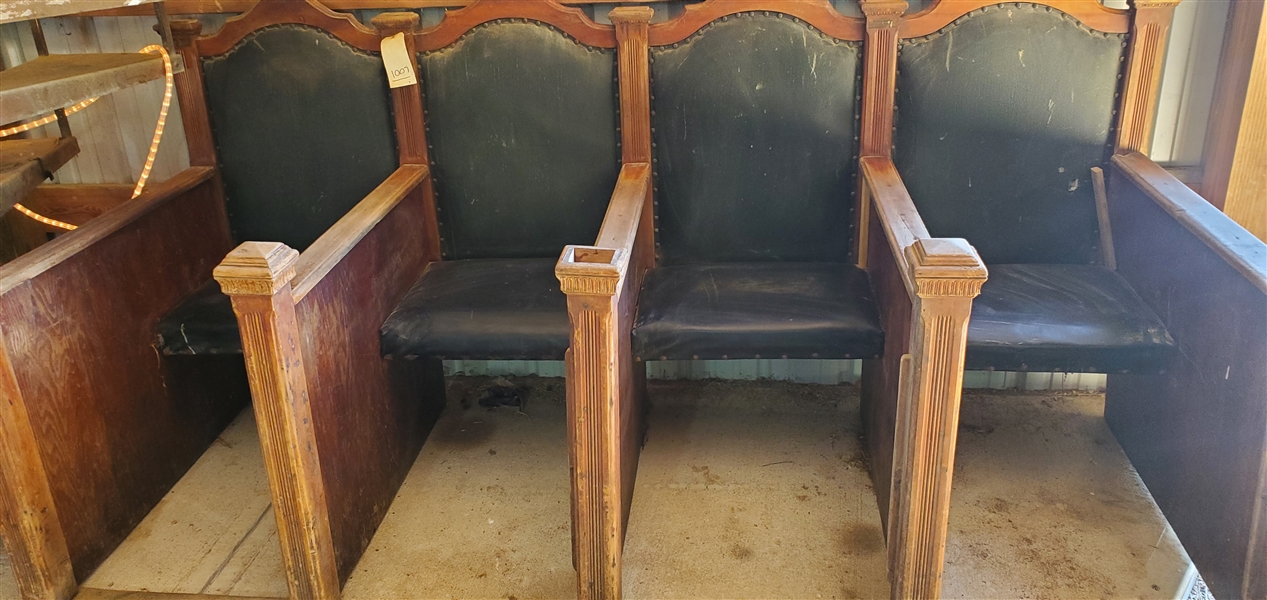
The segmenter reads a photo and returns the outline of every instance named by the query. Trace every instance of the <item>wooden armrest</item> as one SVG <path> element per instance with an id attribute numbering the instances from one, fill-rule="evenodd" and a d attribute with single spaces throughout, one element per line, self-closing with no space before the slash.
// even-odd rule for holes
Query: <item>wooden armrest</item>
<path id="1" fill-rule="evenodd" d="M 566 246 L 556 266 L 556 274 L 563 283 L 563 292 L 615 294 L 620 280 L 626 276 L 631 259 L 636 251 L 646 198 L 651 186 L 651 167 L 645 163 L 631 163 L 623 166 L 594 246 Z"/>
<path id="2" fill-rule="evenodd" d="M 1117 156 L 1112 157 L 1113 166 L 1133 185 L 1151 199 L 1168 214 L 1262 291 L 1267 293 L 1267 245 L 1197 194 L 1146 156 L 1135 152 Z"/>
<path id="3" fill-rule="evenodd" d="M 927 278 L 984 278 L 988 271 L 977 253 L 965 240 L 958 238 L 931 238 L 893 162 L 887 157 L 866 157 L 860 160 L 866 192 L 874 209 L 908 293 L 912 298 L 920 291 L 919 280 Z"/>
<path id="4" fill-rule="evenodd" d="M 83 226 L 56 239 L 0 267 L 0 295 L 52 268 L 117 232 L 168 202 L 182 197 L 183 193 L 192 189 L 210 179 L 215 173 L 215 169 L 210 167 L 191 167 L 162 182 L 151 184 L 143 194 L 114 208 Z"/>
<path id="5" fill-rule="evenodd" d="M 385 217 L 430 174 L 428 167 L 421 165 L 403 165 L 334 224 L 300 255 L 295 265 L 295 277 L 292 283 L 292 293 L 296 305 Z"/>

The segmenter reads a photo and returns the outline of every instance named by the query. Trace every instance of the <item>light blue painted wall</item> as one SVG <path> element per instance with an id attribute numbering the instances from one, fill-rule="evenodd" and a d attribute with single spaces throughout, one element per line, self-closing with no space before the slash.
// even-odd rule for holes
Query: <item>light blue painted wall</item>
<path id="1" fill-rule="evenodd" d="M 861 360 L 788 360 L 742 359 L 721 361 L 657 361 L 646 363 L 648 376 L 652 379 L 715 379 L 750 380 L 764 379 L 821 384 L 857 383 L 861 375 Z M 1105 375 L 1086 373 L 1024 373 L 993 371 L 970 371 L 965 374 L 965 387 L 975 389 L 1009 389 L 1083 391 L 1104 390 Z M 450 375 L 521 376 L 564 377 L 564 364 L 560 361 L 453 361 L 444 361 L 445 374 Z"/>

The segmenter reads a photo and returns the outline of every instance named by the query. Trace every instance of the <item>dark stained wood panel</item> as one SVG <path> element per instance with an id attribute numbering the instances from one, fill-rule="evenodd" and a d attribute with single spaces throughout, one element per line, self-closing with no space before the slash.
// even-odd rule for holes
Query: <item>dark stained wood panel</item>
<path id="1" fill-rule="evenodd" d="M 867 255 L 868 259 L 867 269 L 885 332 L 885 347 L 881 359 L 864 360 L 862 374 L 861 413 L 872 479 L 883 524 L 887 532 L 893 465 L 901 356 L 909 351 L 913 305 L 876 212 L 872 211 Z"/>
<path id="2" fill-rule="evenodd" d="M 206 170 L 189 170 L 174 182 L 188 187 L 172 190 L 172 181 L 151 186 L 151 194 L 110 211 L 89 226 L 66 235 L 0 268 L 4 292 L 0 300 L 0 320 L 16 376 L 36 434 L 77 577 L 84 579 L 135 526 L 198 457 L 247 400 L 240 356 L 196 363 L 162 358 L 153 346 L 155 322 L 189 294 L 208 281 L 213 267 L 231 246 L 216 183 Z"/>
<path id="3" fill-rule="evenodd" d="M 1262 590 L 1267 586 L 1267 570 L 1251 568 L 1246 559 L 1252 548 L 1260 563 L 1267 550 L 1267 521 L 1253 512 L 1263 510 L 1267 457 L 1267 292 L 1259 287 L 1263 266 L 1255 279 L 1211 244 L 1229 236 L 1216 234 L 1219 223 L 1236 226 L 1207 204 L 1208 214 L 1189 209 L 1173 216 L 1128 176 L 1116 159 L 1109 186 L 1109 201 L 1119 272 L 1159 315 L 1179 347 L 1161 375 L 1109 375 L 1105 414 L 1109 425 L 1216 597 L 1240 597 L 1243 588 Z M 1144 173 L 1153 190 L 1186 190 L 1178 181 L 1156 168 Z"/>
<path id="4" fill-rule="evenodd" d="M 340 580 L 345 580 L 372 538 L 444 403 L 442 369 L 439 360 L 387 361 L 379 353 L 379 328 L 426 267 L 429 246 L 418 232 L 428 218 L 422 187 L 416 187 L 312 288 L 295 309 L 299 326 L 310 402 Z"/>

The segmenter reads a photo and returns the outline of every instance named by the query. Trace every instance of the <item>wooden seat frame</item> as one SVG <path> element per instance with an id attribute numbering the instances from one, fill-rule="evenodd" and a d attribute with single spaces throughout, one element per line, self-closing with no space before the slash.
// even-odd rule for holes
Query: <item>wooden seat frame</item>
<path id="1" fill-rule="evenodd" d="M 799 18 L 822 31 L 843 39 L 865 39 L 856 260 L 870 275 L 887 333 L 883 358 L 863 362 L 863 414 L 874 481 L 887 531 L 892 598 L 940 596 L 970 303 L 987 277 L 986 267 L 965 240 L 931 238 L 891 159 L 898 40 L 930 34 L 969 12 L 998 2 L 991 0 L 943 0 L 907 18 L 902 0 L 862 0 L 863 20 L 842 18 L 826 1 L 713 0 L 690 7 L 672 21 L 651 26 L 649 9 L 614 9 L 611 14 L 619 42 L 623 134 L 638 141 L 624 145 L 625 166 L 596 244 L 566 248 L 555 270 L 568 299 L 573 330 L 568 361 L 568 396 L 573 440 L 574 534 L 581 598 L 619 598 L 622 543 L 641 441 L 645 372 L 631 355 L 630 334 L 642 279 L 654 263 L 648 67 L 648 46 L 678 43 L 711 21 L 741 12 L 769 10 Z M 1054 0 L 1034 2 L 1060 10 L 1101 31 L 1131 32 L 1109 196 L 1141 194 L 1175 217 L 1175 232 L 1201 241 L 1253 290 L 1266 290 L 1263 246 L 1144 156 L 1150 140 L 1166 37 L 1176 0 L 1138 2 L 1128 11 L 1109 9 L 1094 1 Z M 1228 567 L 1240 574 L 1245 597 L 1261 597 L 1267 584 L 1267 428 L 1267 424 L 1241 436 L 1246 449 L 1240 493 L 1223 507 L 1246 532 L 1245 564 Z M 1165 398 L 1165 406 L 1191 406 L 1172 390 L 1188 387 L 1202 375 L 1174 372 L 1139 386 L 1148 392 L 1117 392 L 1129 376 L 1111 375 L 1107 415 L 1129 454 L 1144 459 L 1142 432 L 1180 428 L 1174 417 L 1164 419 L 1115 408 L 1119 396 L 1139 406 L 1145 393 Z M 1213 466 L 1219 455 L 1199 446 L 1199 435 L 1218 436 L 1210 418 L 1200 432 L 1186 433 L 1179 443 L 1184 465 L 1156 465 L 1158 486 L 1179 471 L 1192 477 Z M 1231 390 L 1224 413 L 1264 425 L 1263 374 Z M 1189 525 L 1186 541 L 1218 546 L 1214 518 L 1189 512 L 1169 517 Z M 1233 369 L 1263 363 L 1262 334 L 1225 331 L 1251 350 Z M 1213 309 L 1190 307 L 1185 320 L 1211 320 Z M 1192 348 L 1212 352 L 1213 336 L 1195 342 Z M 1173 250 L 1150 247 L 1151 253 L 1178 258 Z M 1167 490 L 1184 500 L 1201 491 Z M 1250 307 L 1219 307 L 1231 313 L 1255 310 Z"/>
<path id="2" fill-rule="evenodd" d="M 1176 339 L 1181 355 L 1160 375 L 1109 374 L 1105 413 L 1109 425 L 1193 559 L 1219 596 L 1267 597 L 1267 369 L 1267 338 L 1263 337 L 1267 287 L 1267 247 L 1148 158 L 1168 32 L 1177 0 L 1133 0 L 1130 10 L 1115 10 L 1087 0 L 1036 0 L 1030 3 L 1065 12 L 1093 30 L 1129 34 L 1125 71 L 1116 113 L 1116 136 L 1108 183 L 1108 221 L 1119 272 L 1150 305 Z M 895 445 L 893 475 L 892 492 L 889 533 L 890 573 L 894 597 L 936 597 L 940 592 L 959 404 L 928 402 L 923 395 L 925 382 L 917 366 L 909 391 L 898 393 L 896 435 L 915 442 Z M 889 243 L 863 237 L 860 263 L 881 263 L 913 253 L 914 240 L 927 235 L 890 156 L 898 40 L 928 36 L 976 9 L 1000 3 L 990 0 L 940 0 L 921 12 L 900 18 L 904 3 L 861 1 L 868 23 L 868 66 L 863 123 L 863 195 L 872 233 L 881 225 Z M 864 385 L 897 386 L 886 375 L 900 370 L 887 353 L 882 370 L 864 369 Z M 921 542 L 908 537 L 918 530 L 902 522 L 930 510 L 941 516 Z M 900 306 L 900 291 L 881 281 L 875 282 L 883 312 Z M 1207 383 L 1236 372 L 1242 377 L 1212 391 Z M 871 427 L 868 438 L 876 461 L 879 428 Z M 922 285 L 907 283 L 908 296 L 922 295 Z M 921 422 L 940 419 L 942 427 L 931 431 Z M 913 331 L 911 345 L 918 353 L 920 334 Z M 889 318 L 889 341 L 899 339 Z M 920 456 L 931 451 L 937 460 L 922 462 Z M 910 560 L 910 553 L 923 554 L 927 558 Z M 1229 422 L 1246 425 L 1231 432 Z"/>
<path id="3" fill-rule="evenodd" d="M 323 475 L 334 469 L 366 469 L 351 439 L 323 444 L 318 431 L 342 427 L 340 415 L 316 407 L 356 401 L 355 412 L 367 421 L 391 421 L 419 390 L 394 387 L 383 376 L 384 363 L 424 363 L 435 386 L 422 391 L 431 410 L 443 405 L 440 360 L 390 361 L 329 342 L 346 336 L 305 327 L 297 312 L 336 314 L 350 317 L 340 324 L 354 337 L 376 336 L 387 315 L 430 262 L 441 260 L 440 239 L 421 94 L 416 86 L 392 89 L 401 168 L 301 255 L 281 244 L 245 243 L 229 254 L 216 270 L 216 278 L 233 301 L 238 318 L 274 502 L 291 598 L 333 599 L 380 522 L 426 434 L 423 428 L 417 437 L 387 442 L 409 446 L 394 451 L 410 457 L 395 472 L 383 473 L 368 492 L 378 500 L 375 514 L 355 514 L 335 505 L 334 482 Z M 198 40 L 198 51 L 224 51 L 251 31 L 273 24 L 298 22 L 325 28 L 350 45 L 377 51 L 381 38 L 404 32 L 408 55 L 447 47 L 481 24 L 504 19 L 525 19 L 550 25 L 582 44 L 607 49 L 617 45 L 613 27 L 593 23 L 580 9 L 540 0 L 485 0 L 448 13 L 440 24 L 419 32 L 417 13 L 385 13 L 374 19 L 377 33 L 369 32 L 343 14 L 306 10 L 300 16 L 270 0 L 259 5 L 207 41 Z M 378 310 L 365 310 L 354 293 L 366 281 L 378 281 L 391 298 L 375 298 Z M 361 535 L 339 543 L 332 535 L 331 524 L 337 517 Z M 389 265 L 405 255 L 410 268 L 374 271 L 374 265 Z M 376 444 L 377 440 L 356 440 L 355 444 Z M 355 388 L 358 398 L 345 394 Z"/>
<path id="4" fill-rule="evenodd" d="M 963 240 L 930 237 L 890 158 L 898 40 L 926 35 L 992 0 L 944 0 L 908 17 L 902 0 L 862 0 L 863 19 L 843 17 L 825 0 L 710 0 L 654 26 L 648 7 L 613 9 L 610 28 L 551 1 L 485 0 L 449 13 L 439 26 L 417 32 L 417 14 L 382 14 L 371 31 L 349 17 L 300 0 L 269 0 L 204 38 L 192 22 L 172 28 L 187 68 L 177 79 L 192 167 L 150 192 L 0 269 L 0 390 L 0 517 L 24 597 L 62 600 L 74 596 L 76 582 L 40 443 L 48 443 L 32 415 L 40 385 L 72 395 L 83 390 L 52 371 L 35 376 L 13 331 L 24 316 L 4 304 L 13 293 L 72 303 L 59 287 L 71 273 L 91 287 L 94 261 L 128 260 L 128 235 L 186 250 L 151 256 L 155 281 L 136 282 L 137 289 L 163 289 L 167 305 L 194 291 L 207 275 L 180 271 L 193 263 L 209 266 L 231 246 L 204 95 L 200 55 L 221 53 L 261 27 L 290 23 L 317 27 L 362 50 L 377 51 L 381 37 L 404 31 L 410 53 L 450 45 L 477 24 L 519 17 L 544 22 L 588 45 L 617 49 L 623 167 L 596 243 L 565 248 L 556 267 L 573 327 L 567 361 L 574 555 L 580 598 L 620 598 L 622 546 L 643 429 L 645 372 L 631 355 L 630 333 L 642 279 L 654 263 L 648 47 L 676 43 L 714 20 L 739 12 L 768 11 L 796 17 L 827 34 L 865 43 L 855 260 L 871 277 L 886 328 L 886 352 L 863 368 L 863 417 L 880 511 L 887 528 L 892 597 L 935 598 L 940 594 L 968 318 L 987 271 L 976 252 Z M 438 360 L 416 362 L 425 389 L 402 389 L 377 354 L 353 351 L 377 332 L 387 312 L 440 251 L 421 97 L 415 87 L 392 90 L 401 167 L 302 254 L 276 243 L 245 242 L 223 259 L 215 274 L 238 314 L 291 598 L 333 598 L 380 521 L 443 400 Z M 1267 291 L 1267 248 L 1147 158 L 1167 31 L 1176 0 L 1137 1 L 1130 11 L 1114 11 L 1089 0 L 1035 2 L 1070 14 L 1091 28 L 1132 34 L 1108 190 L 1120 273 L 1150 302 L 1169 294 L 1185 303 L 1163 316 L 1187 360 L 1160 376 L 1110 375 L 1105 416 L 1200 569 L 1239 585 L 1242 597 L 1267 597 L 1267 403 L 1262 332 L 1235 328 L 1235 322 L 1255 322 Z M 343 482 L 325 477 L 342 469 L 369 469 L 366 456 L 397 458 L 368 491 L 385 509 L 358 512 L 344 501 Z M 405 435 L 324 445 L 321 431 L 412 418 L 420 425 Z M 1182 486 L 1230 463 L 1238 476 L 1219 490 Z M 343 424 L 329 408 L 355 397 L 365 422 Z M 182 222 L 200 215 L 206 244 L 192 244 L 182 237 Z M 111 364 L 67 346 L 67 359 L 110 370 Z M 382 284 L 370 310 L 356 291 L 366 280 Z M 344 332 L 316 329 L 319 315 L 341 315 Z M 1188 279 L 1220 292 L 1194 303 Z M 1198 403 L 1216 366 L 1226 382 Z M 1207 263 L 1203 272 L 1180 269 L 1195 254 Z M 1227 436 L 1227 423 L 1248 424 Z M 131 399 L 93 400 L 118 405 Z"/>
<path id="5" fill-rule="evenodd" d="M 568 366 L 568 398 L 573 445 L 574 544 L 582 598 L 620 598 L 622 542 L 642 438 L 646 370 L 631 354 L 630 337 L 642 278 L 655 264 L 650 140 L 649 47 L 676 44 L 712 22 L 734 14 L 757 11 L 786 14 L 841 40 L 864 41 L 865 72 L 868 78 L 884 75 L 886 55 L 872 50 L 886 45 L 875 37 L 880 21 L 896 25 L 903 3 L 882 5 L 893 12 L 884 13 L 867 1 L 868 20 L 844 17 L 824 0 L 713 0 L 690 6 L 672 21 L 650 25 L 650 8 L 618 8 L 610 14 L 619 42 L 622 134 L 635 141 L 623 147 L 625 166 L 595 245 L 567 247 L 555 269 L 568 300 L 572 331 Z M 909 199 L 872 193 L 874 203 L 886 203 L 897 218 L 869 221 L 867 208 L 860 209 L 858 266 L 869 269 L 878 295 L 888 338 L 883 358 L 869 363 L 864 395 L 866 423 L 893 423 L 900 397 L 923 407 L 898 439 L 891 432 L 872 441 L 873 476 L 890 539 L 925 540 L 894 557 L 893 566 L 905 575 L 895 578 L 894 597 L 915 596 L 913 582 L 940 576 L 945 524 L 949 487 L 913 490 L 907 480 L 936 472 L 946 459 L 941 416 L 958 411 L 969 304 L 985 280 L 986 270 L 975 252 L 964 240 L 931 238 L 924 229 Z M 889 152 L 893 88 L 865 83 L 863 93 L 861 157 Z M 894 505 L 889 504 L 890 463 L 896 473 Z M 874 240 L 875 261 L 866 262 L 867 239 Z M 912 497 L 916 491 L 924 494 L 899 504 L 898 496 Z M 912 504 L 931 510 L 911 511 Z"/>

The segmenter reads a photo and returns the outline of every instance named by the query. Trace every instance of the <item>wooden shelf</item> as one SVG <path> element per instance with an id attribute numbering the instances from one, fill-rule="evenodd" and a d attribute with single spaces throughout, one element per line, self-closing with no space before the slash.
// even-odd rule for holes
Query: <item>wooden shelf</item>
<path id="1" fill-rule="evenodd" d="M 47 0 L 0 0 L 0 23 L 19 21 L 60 16 L 94 10 L 128 7 L 155 2 L 157 0 L 65 0 L 58 2 L 51 2 Z M 144 7 L 150 10 L 148 14 L 153 15 L 153 7 Z"/>
<path id="2" fill-rule="evenodd" d="M 0 214 L 6 212 L 16 203 L 20 203 L 53 172 L 61 167 L 80 151 L 75 137 L 58 138 L 17 139 L 0 141 Z"/>
<path id="3" fill-rule="evenodd" d="M 128 53 L 100 53 L 96 54 L 57 54 L 42 56 L 4 71 L 0 75 L 0 114 L 4 122 L 20 121 L 52 113 L 55 109 L 62 108 L 133 85 L 163 77 L 164 69 L 161 57 L 156 54 Z"/>

